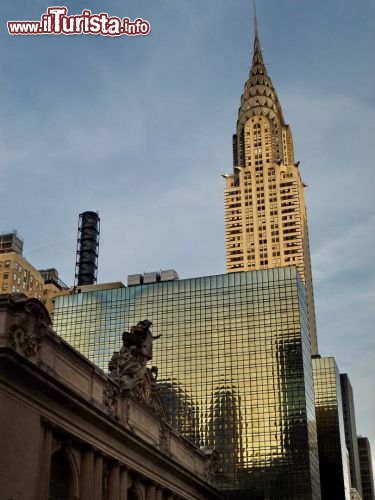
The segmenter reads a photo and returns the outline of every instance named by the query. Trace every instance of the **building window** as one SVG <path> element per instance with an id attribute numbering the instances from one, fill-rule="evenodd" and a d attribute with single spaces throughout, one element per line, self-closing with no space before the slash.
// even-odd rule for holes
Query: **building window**
<path id="1" fill-rule="evenodd" d="M 61 452 L 57 452 L 52 456 L 51 463 L 50 488 L 49 495 L 49 500 L 72 500 L 72 482 L 71 471 L 69 463 L 65 455 Z"/>

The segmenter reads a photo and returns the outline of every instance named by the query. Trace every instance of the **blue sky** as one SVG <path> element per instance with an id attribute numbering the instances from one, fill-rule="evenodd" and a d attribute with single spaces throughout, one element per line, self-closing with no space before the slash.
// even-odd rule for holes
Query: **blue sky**
<path id="1" fill-rule="evenodd" d="M 24 237 L 24 256 L 37 268 L 57 267 L 64 282 L 73 283 L 78 214 L 86 210 L 100 211 L 101 231 L 98 281 L 126 281 L 127 274 L 175 267 L 181 278 L 225 273 L 223 213 L 224 181 L 219 174 L 232 171 L 231 138 L 235 128 L 239 101 L 251 62 L 253 37 L 251 4 L 244 0 L 106 0 L 68 0 L 64 4 L 72 15 L 85 9 L 114 16 L 145 19 L 151 23 L 151 33 L 145 37 L 57 36 L 9 36 L 5 25 L 8 20 L 38 20 L 51 4 L 43 0 L 2 2 L 0 6 L 0 230 L 16 229 Z M 286 121 L 292 126 L 295 151 L 306 188 L 320 354 L 334 355 L 342 372 L 348 372 L 355 392 L 358 432 L 371 438 L 375 455 L 375 334 L 375 279 L 374 132 L 375 128 L 374 93 L 375 5 L 372 0 L 348 1 L 261 0 L 257 6 L 259 31 L 266 66 L 278 93 Z"/>

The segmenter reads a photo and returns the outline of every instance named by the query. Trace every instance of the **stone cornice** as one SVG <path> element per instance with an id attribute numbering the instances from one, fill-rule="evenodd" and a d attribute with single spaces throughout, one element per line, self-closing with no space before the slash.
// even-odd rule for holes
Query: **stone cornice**
<path id="1" fill-rule="evenodd" d="M 158 415 L 152 413 L 151 409 L 126 392 L 121 393 L 119 385 L 53 332 L 48 313 L 40 302 L 34 299 L 0 295 L 0 377 L 3 387 L 26 405 L 31 406 L 47 421 L 80 442 L 93 446 L 102 453 L 124 463 L 123 449 L 136 450 L 127 454 L 127 465 L 143 473 L 147 477 L 153 477 L 152 467 L 147 467 L 151 457 L 153 467 L 172 468 L 186 481 L 202 481 L 202 488 L 209 488 L 207 481 L 210 477 L 206 472 L 209 467 L 210 457 L 178 434 Z M 75 415 L 71 421 L 62 414 Z"/>

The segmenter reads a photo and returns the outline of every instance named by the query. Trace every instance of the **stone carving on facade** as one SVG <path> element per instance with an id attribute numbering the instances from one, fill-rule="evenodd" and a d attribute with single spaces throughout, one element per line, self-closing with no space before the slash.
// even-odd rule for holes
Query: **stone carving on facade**
<path id="1" fill-rule="evenodd" d="M 117 408 L 119 392 L 118 388 L 108 379 L 104 388 L 103 399 L 103 403 L 109 416 L 115 418 L 117 417 Z"/>
<path id="2" fill-rule="evenodd" d="M 206 464 L 205 469 L 203 475 L 204 479 L 211 483 L 211 484 L 215 484 L 215 482 L 220 472 L 219 455 L 215 449 L 207 447 L 201 447 L 201 451 L 202 450 L 206 456 Z"/>
<path id="3" fill-rule="evenodd" d="M 9 328 L 9 338 L 10 346 L 28 358 L 32 358 L 40 362 L 39 356 L 40 346 L 42 339 L 46 333 L 52 331 L 51 326 L 51 321 L 47 311 L 41 302 L 36 299 L 28 299 L 22 294 L 15 294 L 8 297 L 15 310 L 12 323 Z"/>
<path id="4" fill-rule="evenodd" d="M 160 428 L 160 447 L 163 452 L 168 454 L 170 449 L 170 429 L 165 426 L 167 425 L 163 424 Z"/>
<path id="5" fill-rule="evenodd" d="M 151 330 L 152 322 L 147 320 L 140 321 L 127 332 L 123 332 L 122 339 L 123 344 L 120 351 L 115 351 L 108 365 L 109 376 L 119 384 L 121 392 L 127 392 L 148 405 L 153 408 L 156 412 L 163 413 L 162 406 L 156 392 L 156 384 L 158 371 L 156 366 L 149 368 L 146 365 L 148 361 L 152 359 L 153 340 L 159 339 L 160 335 L 156 336 L 152 335 Z"/>

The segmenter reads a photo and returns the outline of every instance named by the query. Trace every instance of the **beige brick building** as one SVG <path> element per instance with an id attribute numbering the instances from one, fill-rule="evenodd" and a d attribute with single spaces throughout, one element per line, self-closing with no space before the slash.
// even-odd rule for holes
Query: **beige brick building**
<path id="1" fill-rule="evenodd" d="M 14 252 L 0 253 L 0 289 L 2 293 L 23 293 L 29 297 L 33 297 L 42 300 L 43 298 L 43 290 L 44 280 L 42 276 L 23 256 Z"/>
<path id="2" fill-rule="evenodd" d="M 22 293 L 31 298 L 36 298 L 42 301 L 50 313 L 53 306 L 53 297 L 65 287 L 58 279 L 58 274 L 55 269 L 51 269 L 44 271 L 40 271 L 35 268 L 22 256 L 23 242 L 18 236 L 16 232 L 0 233 L 0 294 Z"/>
<path id="3" fill-rule="evenodd" d="M 225 221 L 226 267 L 228 272 L 255 270 L 296 265 L 307 288 L 309 323 L 312 352 L 317 353 L 317 344 L 307 219 L 304 196 L 304 184 L 301 178 L 298 166 L 294 159 L 293 144 L 290 127 L 285 122 L 277 95 L 265 67 L 258 36 L 256 31 L 252 67 L 241 98 L 236 133 L 233 137 L 233 173 L 222 175 L 226 178 L 225 197 Z"/>

